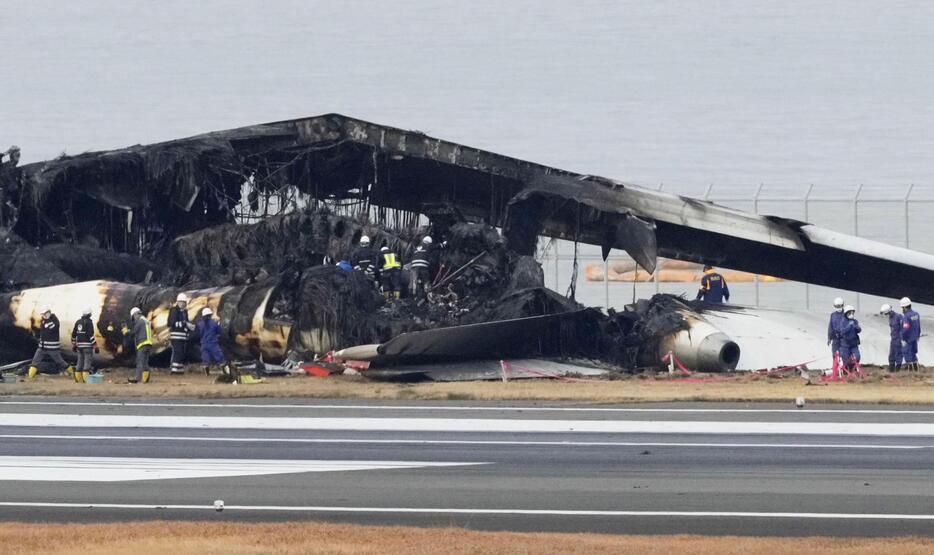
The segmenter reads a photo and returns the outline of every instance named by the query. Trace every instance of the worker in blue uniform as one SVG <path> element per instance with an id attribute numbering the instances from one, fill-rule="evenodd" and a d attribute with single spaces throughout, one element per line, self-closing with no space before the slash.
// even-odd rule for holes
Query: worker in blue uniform
<path id="1" fill-rule="evenodd" d="M 726 281 L 723 276 L 715 271 L 713 267 L 709 265 L 704 265 L 704 275 L 701 280 L 701 286 L 695 299 L 718 304 L 729 301 L 730 295 Z"/>
<path id="2" fill-rule="evenodd" d="M 202 319 L 199 320 L 196 327 L 197 333 L 200 338 L 201 355 L 205 374 L 209 374 L 210 370 L 213 365 L 223 365 L 227 362 L 219 343 L 221 332 L 221 328 L 219 322 L 213 318 L 213 310 L 207 307 L 202 310 Z"/>
<path id="3" fill-rule="evenodd" d="M 900 302 L 902 313 L 901 343 L 905 367 L 910 371 L 918 371 L 918 342 L 921 334 L 920 315 L 912 309 L 911 300 L 907 297 L 903 297 Z"/>
<path id="4" fill-rule="evenodd" d="M 861 327 L 855 317 L 855 307 L 848 305 L 844 308 L 844 321 L 840 329 L 840 355 L 842 362 L 847 370 L 855 370 L 860 361 L 860 349 L 859 351 Z"/>
<path id="5" fill-rule="evenodd" d="M 890 330 L 890 344 L 888 358 L 888 368 L 890 372 L 898 371 L 901 369 L 903 358 L 901 343 L 901 332 L 903 321 L 902 315 L 893 310 L 891 304 L 883 304 L 880 310 L 881 314 L 887 316 Z"/>
<path id="6" fill-rule="evenodd" d="M 839 355 L 840 347 L 840 340 L 842 327 L 845 322 L 844 307 L 844 300 L 838 296 L 833 302 L 834 311 L 831 313 L 828 326 L 827 339 L 827 343 L 831 348 L 833 358 Z"/>

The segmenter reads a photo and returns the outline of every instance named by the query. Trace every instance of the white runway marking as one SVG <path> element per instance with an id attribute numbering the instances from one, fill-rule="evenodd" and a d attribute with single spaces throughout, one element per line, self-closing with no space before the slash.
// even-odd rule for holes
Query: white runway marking
<path id="1" fill-rule="evenodd" d="M 279 460 L 229 459 L 120 458 L 112 457 L 58 457 L 0 456 L 0 480 L 56 482 L 65 481 L 88 482 L 115 482 L 139 480 L 154 480 L 285 474 L 291 473 L 405 469 L 431 467 L 444 467 L 487 464 L 481 463 L 386 461 Z"/>
<path id="2" fill-rule="evenodd" d="M 607 447 L 681 447 L 704 448 L 768 448 L 902 450 L 933 449 L 934 445 L 839 444 L 775 443 L 739 443 L 659 442 L 536 441 L 458 440 L 383 439 L 334 438 L 271 438 L 172 436 L 132 436 L 13 434 L 0 434 L 0 439 L 35 439 L 89 441 L 127 441 L 210 442 L 340 444 L 384 444 L 417 445 L 481 445 L 504 446 Z"/>
<path id="3" fill-rule="evenodd" d="M 288 404 L 200 403 L 113 402 L 45 401 L 5 401 L 0 401 L 0 405 L 47 406 L 81 406 L 173 408 L 211 408 L 215 409 L 236 408 L 307 410 L 329 410 L 418 411 L 450 411 L 551 412 L 661 413 L 785 413 L 828 414 L 889 414 L 934 415 L 934 410 L 900 409 L 754 409 L 728 408 L 646 408 L 624 407 L 575 407 L 467 406 L 391 405 Z"/>
<path id="4" fill-rule="evenodd" d="M 676 421 L 594 420 L 472 419 L 438 418 L 328 418 L 306 417 L 263 417 L 259 416 L 239 417 L 108 415 L 82 415 L 78 418 L 65 418 L 60 414 L 40 414 L 6 413 L 0 415 L 0 421 L 5 426 L 65 428 L 157 428 L 309 430 L 354 431 L 541 433 L 611 433 L 817 435 L 916 437 L 934 437 L 934 423 L 784 422 Z"/>
<path id="5" fill-rule="evenodd" d="M 225 505 L 224 511 L 262 511 L 352 513 L 426 514 L 511 515 L 633 517 L 761 518 L 877 520 L 900 520 L 927 521 L 934 520 L 933 514 L 842 513 L 776 512 L 688 511 L 589 510 L 531 509 L 414 508 L 410 507 L 353 507 L 331 506 L 303 506 Z M 63 508 L 86 509 L 136 509 L 216 510 L 213 505 L 199 505 L 171 504 L 159 505 L 103 503 L 0 502 L 0 507 Z"/>

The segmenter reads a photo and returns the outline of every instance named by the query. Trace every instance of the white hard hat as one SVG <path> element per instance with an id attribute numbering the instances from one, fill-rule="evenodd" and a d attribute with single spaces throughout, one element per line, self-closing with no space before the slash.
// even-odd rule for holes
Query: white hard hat
<path id="1" fill-rule="evenodd" d="M 90 316 L 92 313 L 92 309 L 90 308 L 86 308 L 82 311 L 82 315 L 86 315 Z"/>
<path id="2" fill-rule="evenodd" d="M 189 300 L 188 296 L 184 293 L 179 293 L 176 298 L 176 302 L 188 302 Z"/>
<path id="3" fill-rule="evenodd" d="M 900 305 L 902 308 L 910 306 L 912 305 L 910 298 L 906 297 L 903 297 L 900 301 Z"/>
<path id="4" fill-rule="evenodd" d="M 360 238 L 359 243 L 362 245 L 369 245 L 370 243 L 370 238 L 366 235 L 362 235 Z"/>
<path id="5" fill-rule="evenodd" d="M 131 317 L 132 316 L 136 314 L 140 314 L 142 313 L 141 309 L 137 307 L 133 307 L 130 312 Z"/>
<path id="6" fill-rule="evenodd" d="M 846 305 L 844 308 L 844 313 L 855 312 L 855 308 L 851 305 Z"/>
<path id="7" fill-rule="evenodd" d="M 892 306 L 891 305 L 886 303 L 881 306 L 880 311 L 881 314 L 888 314 L 893 311 L 892 310 Z"/>
<path id="8" fill-rule="evenodd" d="M 432 244 L 433 240 L 430 236 L 425 236 L 422 241 L 424 244 L 428 244 L 428 245 Z"/>
<path id="9" fill-rule="evenodd" d="M 47 305 L 42 305 L 39 312 L 41 314 L 49 313 L 51 312 L 51 308 Z"/>
<path id="10" fill-rule="evenodd" d="M 214 314 L 213 310 L 209 307 L 205 307 L 202 311 L 202 315 L 207 316 L 213 315 Z"/>
<path id="11" fill-rule="evenodd" d="M 840 297 L 834 298 L 833 305 L 836 309 L 837 308 L 843 307 L 844 303 L 844 300 Z"/>
<path id="12" fill-rule="evenodd" d="M 384 246 L 379 250 L 382 252 L 388 252 L 390 250 L 388 246 Z"/>

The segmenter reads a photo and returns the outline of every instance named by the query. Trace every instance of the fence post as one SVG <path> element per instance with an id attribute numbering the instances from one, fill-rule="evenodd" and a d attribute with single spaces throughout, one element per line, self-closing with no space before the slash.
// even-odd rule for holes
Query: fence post
<path id="1" fill-rule="evenodd" d="M 809 201 L 813 188 L 813 184 L 809 184 L 804 197 L 803 198 L 803 213 L 805 222 L 809 223 Z M 810 284 L 805 282 L 805 292 L 806 310 L 810 310 Z"/>
<path id="2" fill-rule="evenodd" d="M 760 282 L 759 275 L 757 272 L 754 276 L 755 288 L 755 306 L 758 307 L 760 306 Z M 763 187 L 761 182 L 756 191 L 753 201 L 754 212 L 757 216 L 759 213 L 758 206 L 760 194 Z"/>
<path id="3" fill-rule="evenodd" d="M 608 258 L 603 261 L 604 290 L 605 300 L 605 309 L 608 314 L 609 308 L 609 275 L 608 271 L 609 269 Z"/>
<path id="4" fill-rule="evenodd" d="M 858 211 L 860 195 L 863 188 L 863 184 L 859 184 L 853 199 L 853 222 L 854 236 L 859 237 L 859 224 Z M 858 313 L 860 310 L 860 295 L 857 291 L 856 296 L 855 307 Z"/>
<path id="5" fill-rule="evenodd" d="M 905 230 L 904 234 L 905 244 L 905 249 L 910 248 L 910 237 L 909 214 L 909 208 L 910 198 L 914 185 L 910 184 L 904 196 L 904 226 Z"/>

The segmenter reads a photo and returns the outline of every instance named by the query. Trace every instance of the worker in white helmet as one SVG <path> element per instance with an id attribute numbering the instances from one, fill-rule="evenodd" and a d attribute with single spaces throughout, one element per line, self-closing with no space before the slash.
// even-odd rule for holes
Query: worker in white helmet
<path id="1" fill-rule="evenodd" d="M 844 300 L 838 296 L 833 302 L 833 311 L 830 316 L 827 335 L 827 344 L 831 347 L 832 355 L 835 359 L 839 356 L 840 344 L 840 340 L 842 327 L 845 322 L 844 307 Z"/>
<path id="2" fill-rule="evenodd" d="M 171 364 L 170 371 L 174 374 L 182 374 L 185 370 L 185 356 L 191 332 L 195 330 L 195 324 L 189 320 L 187 309 L 189 298 L 185 293 L 179 293 L 176 298 L 176 302 L 169 312 L 167 324 L 170 332 L 171 356 Z"/>
<path id="3" fill-rule="evenodd" d="M 861 357 L 859 348 L 861 328 L 858 321 L 855 317 L 855 308 L 850 305 L 846 305 L 843 310 L 845 320 L 840 329 L 840 349 L 839 351 L 841 360 L 847 370 L 852 371 L 858 369 L 859 364 Z"/>
<path id="4" fill-rule="evenodd" d="M 56 365 L 58 373 L 63 370 L 69 375 L 74 376 L 75 370 L 63 360 L 60 350 L 60 326 L 58 318 L 48 305 L 41 307 L 39 312 L 41 319 L 38 335 L 38 346 L 28 370 L 28 378 L 33 379 L 38 373 L 39 365 L 44 359 L 49 359 Z"/>
<path id="5" fill-rule="evenodd" d="M 903 320 L 902 315 L 893 310 L 892 306 L 886 303 L 881 306 L 880 310 L 880 314 L 887 316 L 890 332 L 890 345 L 888 357 L 888 368 L 890 372 L 897 371 L 901 369 L 903 358 L 901 343 L 901 332 Z"/>
<path id="6" fill-rule="evenodd" d="M 409 267 L 409 293 L 414 298 L 421 298 L 427 292 L 426 290 L 429 280 L 432 262 L 432 245 L 433 239 L 429 236 L 425 236 L 422 241 L 413 254 Z"/>
<path id="7" fill-rule="evenodd" d="M 370 238 L 366 235 L 361 235 L 358 248 L 354 252 L 351 258 L 351 264 L 354 270 L 361 272 L 372 282 L 375 283 L 377 279 L 377 271 L 376 264 L 377 254 L 371 245 Z"/>
<path id="8" fill-rule="evenodd" d="M 129 379 L 129 383 L 140 383 L 145 384 L 150 381 L 151 371 L 149 365 L 149 360 L 153 347 L 153 332 L 150 322 L 143 315 L 141 309 L 137 307 L 133 307 L 130 312 L 132 322 L 132 326 L 129 331 L 136 349 L 136 363 L 135 376 Z"/>
<path id="9" fill-rule="evenodd" d="M 912 305 L 911 300 L 907 297 L 900 299 L 900 306 L 902 310 L 902 319 L 901 342 L 905 368 L 910 371 L 919 371 L 918 358 L 918 342 L 921 334 L 920 315 L 912 309 Z"/>
<path id="10" fill-rule="evenodd" d="M 87 308 L 82 311 L 82 317 L 76 321 L 73 327 L 71 336 L 72 344 L 72 349 L 77 355 L 77 362 L 75 367 L 74 378 L 77 383 L 84 383 L 93 370 L 92 364 L 93 354 L 99 353 L 99 349 L 96 340 L 95 326 L 91 317 L 92 313 L 92 308 Z"/>
<path id="11" fill-rule="evenodd" d="M 209 374 L 212 366 L 217 365 L 222 366 L 226 364 L 226 359 L 220 345 L 221 327 L 218 321 L 213 318 L 214 312 L 209 306 L 202 310 L 202 317 L 197 323 L 197 331 L 200 338 L 201 355 L 205 374 Z"/>

